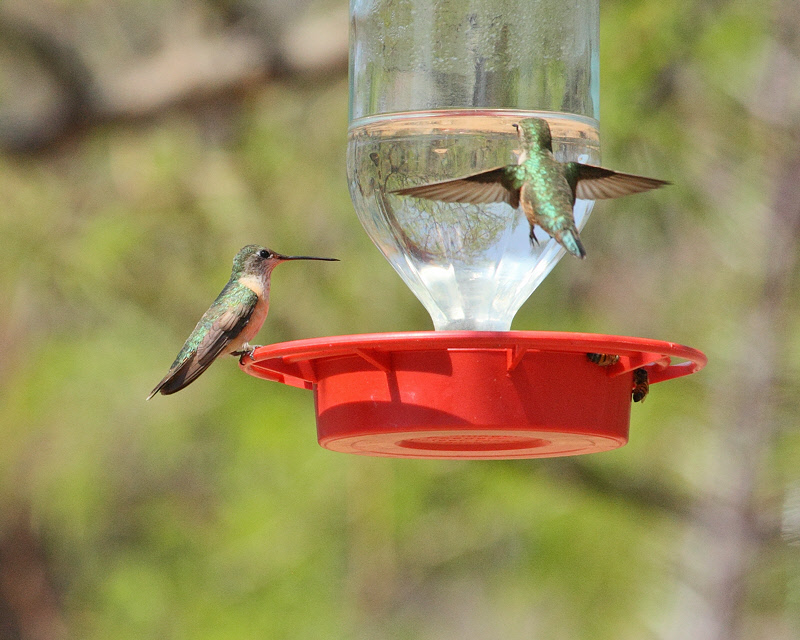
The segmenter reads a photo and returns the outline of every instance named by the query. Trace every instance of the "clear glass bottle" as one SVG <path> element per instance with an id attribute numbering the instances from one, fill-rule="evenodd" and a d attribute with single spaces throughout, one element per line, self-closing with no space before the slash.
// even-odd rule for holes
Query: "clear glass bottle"
<path id="1" fill-rule="evenodd" d="M 451 179 L 516 162 L 520 151 L 513 123 L 524 117 L 545 117 L 552 128 L 554 153 L 559 160 L 599 164 L 598 109 L 598 0 L 350 0 L 350 124 L 348 150 L 348 177 L 352 199 L 361 223 L 379 249 L 429 311 L 436 329 L 509 330 L 514 314 L 565 252 L 538 227 L 539 245 L 530 245 L 529 225 L 522 212 L 502 203 L 477 205 L 439 202 L 389 194 L 394 189 Z M 578 200 L 574 213 L 579 230 L 585 224 L 594 203 Z"/>

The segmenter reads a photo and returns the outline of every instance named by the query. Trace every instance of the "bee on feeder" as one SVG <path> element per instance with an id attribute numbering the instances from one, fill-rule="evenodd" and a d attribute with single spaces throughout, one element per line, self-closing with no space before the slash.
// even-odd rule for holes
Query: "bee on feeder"
<path id="1" fill-rule="evenodd" d="M 587 353 L 586 355 L 588 360 L 593 363 L 603 367 L 611 366 L 615 364 L 619 361 L 620 357 L 619 355 L 596 353 Z"/>
<path id="2" fill-rule="evenodd" d="M 643 402 L 649 393 L 649 379 L 647 370 L 644 368 L 638 368 L 633 371 L 633 381 L 632 398 L 633 402 Z"/>

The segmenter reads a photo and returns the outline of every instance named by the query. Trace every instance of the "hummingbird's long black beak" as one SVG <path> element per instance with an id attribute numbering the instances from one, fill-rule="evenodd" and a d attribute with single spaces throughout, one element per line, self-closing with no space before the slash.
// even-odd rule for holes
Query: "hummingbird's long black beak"
<path id="1" fill-rule="evenodd" d="M 331 261 L 339 261 L 339 259 L 333 258 L 322 257 L 304 256 L 286 256 L 279 254 L 275 254 L 275 257 L 282 261 L 301 260 L 308 260 Z"/>

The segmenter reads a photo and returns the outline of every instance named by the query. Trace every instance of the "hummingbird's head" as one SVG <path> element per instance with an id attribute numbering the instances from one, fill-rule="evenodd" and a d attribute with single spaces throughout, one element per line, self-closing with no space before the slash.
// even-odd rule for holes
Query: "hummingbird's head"
<path id="1" fill-rule="evenodd" d="M 293 260 L 310 260 L 337 261 L 338 259 L 306 256 L 286 256 L 259 245 L 247 245 L 240 250 L 236 255 L 233 262 L 233 273 L 238 276 L 245 275 L 252 275 L 261 276 L 270 273 L 275 266 L 281 262 Z"/>
<path id="2" fill-rule="evenodd" d="M 546 120 L 539 118 L 527 118 L 513 125 L 517 130 L 518 135 L 523 144 L 528 147 L 533 146 L 552 150 L 552 141 L 550 128 Z"/>

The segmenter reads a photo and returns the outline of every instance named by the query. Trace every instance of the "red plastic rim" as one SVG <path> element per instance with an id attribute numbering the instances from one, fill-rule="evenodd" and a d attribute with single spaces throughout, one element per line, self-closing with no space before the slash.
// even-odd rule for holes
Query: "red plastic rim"
<path id="1" fill-rule="evenodd" d="M 477 332 L 455 331 L 353 335 L 308 339 L 260 347 L 240 365 L 250 375 L 314 391 L 319 444 L 331 450 L 368 455 L 421 458 L 491 459 L 544 457 L 588 453 L 616 448 L 627 443 L 634 369 L 646 368 L 650 384 L 693 373 L 707 364 L 703 352 L 678 344 L 649 339 L 579 333 L 543 332 Z M 586 353 L 619 354 L 618 363 L 604 368 L 588 360 Z"/>

